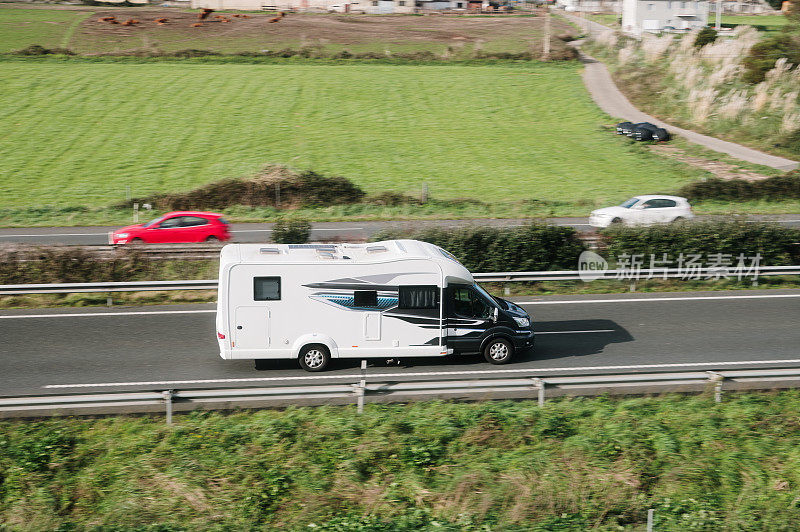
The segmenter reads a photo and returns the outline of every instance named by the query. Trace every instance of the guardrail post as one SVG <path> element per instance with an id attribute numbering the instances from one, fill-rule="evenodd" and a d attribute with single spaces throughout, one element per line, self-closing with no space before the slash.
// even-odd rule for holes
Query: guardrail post
<path id="1" fill-rule="evenodd" d="M 361 364 L 361 378 L 358 384 L 355 389 L 355 391 L 357 398 L 357 411 L 359 414 L 363 413 L 366 378 L 367 361 L 362 359 Z"/>
<path id="2" fill-rule="evenodd" d="M 538 405 L 543 408 L 545 401 L 545 385 L 544 381 L 540 378 L 533 378 L 533 387 L 537 390 L 538 394 Z"/>
<path id="3" fill-rule="evenodd" d="M 168 425 L 172 424 L 172 414 L 173 408 L 172 399 L 174 392 L 173 390 L 166 390 L 161 393 L 163 394 L 166 407 L 166 422 Z"/>
<path id="4" fill-rule="evenodd" d="M 722 392 L 723 376 L 715 372 L 710 371 L 706 372 L 709 376 L 709 380 L 714 386 L 714 399 L 716 403 L 720 403 L 722 400 Z"/>

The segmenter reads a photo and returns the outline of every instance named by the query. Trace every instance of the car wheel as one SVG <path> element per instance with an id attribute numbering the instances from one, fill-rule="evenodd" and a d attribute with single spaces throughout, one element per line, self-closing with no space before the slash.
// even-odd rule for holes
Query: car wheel
<path id="1" fill-rule="evenodd" d="M 611 226 L 617 227 L 622 225 L 623 224 L 623 220 L 621 218 L 615 217 L 617 218 L 612 219 L 610 223 L 610 227 Z"/>
<path id="2" fill-rule="evenodd" d="M 137 246 L 145 244 L 145 241 L 140 238 L 133 238 L 129 243 L 129 245 L 132 245 Z"/>
<path id="3" fill-rule="evenodd" d="M 488 342 L 484 349 L 484 357 L 488 363 L 497 365 L 506 363 L 510 361 L 514 353 L 513 345 L 507 340 L 502 338 L 497 338 Z"/>
<path id="4" fill-rule="evenodd" d="M 216 236 L 210 235 L 205 240 L 205 242 L 211 244 L 215 244 L 219 242 L 219 240 Z"/>
<path id="5" fill-rule="evenodd" d="M 319 344 L 313 344 L 304 347 L 301 351 L 298 358 L 299 363 L 303 370 L 314 372 L 318 372 L 324 370 L 328 365 L 330 361 L 330 352 L 326 346 Z"/>
<path id="6" fill-rule="evenodd" d="M 675 224 L 680 223 L 685 221 L 685 218 L 679 216 L 675 218 L 674 218 L 671 223 Z"/>

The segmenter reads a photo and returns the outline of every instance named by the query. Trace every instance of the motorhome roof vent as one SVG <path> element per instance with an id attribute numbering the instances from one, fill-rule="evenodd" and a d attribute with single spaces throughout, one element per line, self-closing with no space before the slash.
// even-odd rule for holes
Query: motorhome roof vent
<path id="1" fill-rule="evenodd" d="M 375 253 L 384 252 L 388 251 L 386 247 L 382 245 L 378 246 L 367 246 L 365 250 L 369 253 Z"/>
<path id="2" fill-rule="evenodd" d="M 288 247 L 291 250 L 311 249 L 319 251 L 334 252 L 336 251 L 336 246 L 329 244 L 289 244 Z"/>
<path id="3" fill-rule="evenodd" d="M 323 259 L 334 259 L 337 257 L 333 254 L 335 253 L 327 252 L 318 252 L 318 256 Z"/>
<path id="4" fill-rule="evenodd" d="M 280 250 L 277 248 L 268 247 L 270 248 L 260 248 L 259 252 L 262 254 L 280 254 Z"/>

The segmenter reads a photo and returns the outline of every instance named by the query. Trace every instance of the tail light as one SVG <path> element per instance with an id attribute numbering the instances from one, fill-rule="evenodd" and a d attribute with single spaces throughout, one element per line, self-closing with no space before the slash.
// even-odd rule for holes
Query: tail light
<path id="1" fill-rule="evenodd" d="M 227 337 L 224 334 L 217 332 L 218 339 L 224 339 Z"/>

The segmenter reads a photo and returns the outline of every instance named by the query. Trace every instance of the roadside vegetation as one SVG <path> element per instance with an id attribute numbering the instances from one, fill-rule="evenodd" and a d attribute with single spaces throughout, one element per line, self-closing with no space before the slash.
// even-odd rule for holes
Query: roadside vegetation
<path id="1" fill-rule="evenodd" d="M 759 254 L 762 267 L 800 264 L 800 230 L 775 224 L 714 222 L 683 224 L 649 228 L 612 228 L 602 232 L 595 250 L 608 259 L 611 268 L 616 268 L 621 256 L 637 254 L 642 258 L 638 268 L 649 268 L 651 255 L 661 261 L 666 253 L 671 262 L 654 266 L 677 268 L 679 256 L 699 255 L 695 266 L 709 265 L 717 254 L 727 255 L 730 275 L 697 275 L 686 265 L 686 279 L 640 279 L 635 282 L 636 290 L 645 292 L 695 290 L 718 290 L 768 288 L 798 288 L 800 281 L 796 276 L 761 277 L 755 283 L 751 276 L 736 277 L 740 254 L 744 255 L 741 273 L 753 266 L 753 257 Z M 165 259 L 148 256 L 133 248 L 120 249 L 113 256 L 99 256 L 88 250 L 75 247 L 19 247 L 4 249 L 0 255 L 0 284 L 9 284 L 162 280 L 215 279 L 219 268 L 217 259 Z M 455 230 L 383 231 L 372 239 L 412 238 L 434 243 L 451 252 L 472 272 L 565 270 L 578 270 L 578 256 L 591 245 L 579 239 L 574 228 L 533 223 L 526 226 L 509 228 L 469 227 Z M 137 305 L 215 302 L 215 291 L 166 291 L 162 292 L 0 296 L 0 308 L 21 308 L 106 305 L 109 299 L 116 305 Z M 624 292 L 630 290 L 631 278 L 617 280 L 492 283 L 487 283 L 486 288 L 496 295 L 535 295 Z M 279 242 L 303 242 L 308 236 L 308 223 L 302 219 L 286 216 L 278 223 L 272 239 Z M 636 269 L 628 262 L 623 267 Z"/>
<path id="2" fill-rule="evenodd" d="M 162 416 L 0 421 L 0 521 L 13 530 L 108 530 L 358 530 L 362 531 L 463 530 L 643 530 L 648 508 L 655 509 L 655 530 L 791 530 L 800 518 L 800 459 L 798 452 L 800 392 L 726 393 L 723 402 L 715 405 L 712 394 L 619 399 L 606 397 L 549 400 L 542 409 L 533 401 L 464 403 L 420 402 L 403 405 L 367 405 L 362 416 L 352 407 L 295 408 L 224 414 L 200 411 L 175 417 L 175 425 L 166 427 Z"/>
<path id="3" fill-rule="evenodd" d="M 640 42 L 605 32 L 587 50 L 609 65 L 618 87 L 640 108 L 669 122 L 790 158 L 800 159 L 800 98 L 797 90 L 800 71 L 796 67 L 800 60 L 800 14 L 792 12 L 782 19 L 780 30 L 762 34 L 751 26 L 737 25 L 731 38 L 713 36 L 699 43 L 694 33 L 679 37 L 669 34 L 658 37 L 646 34 Z M 764 16 L 764 22 L 776 27 L 776 19 Z"/>

